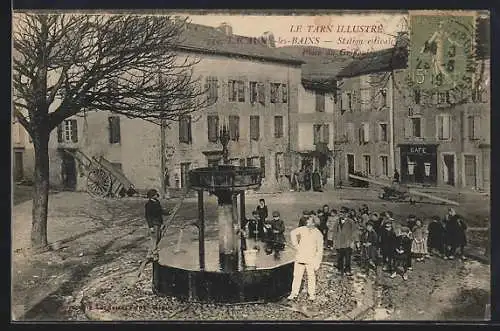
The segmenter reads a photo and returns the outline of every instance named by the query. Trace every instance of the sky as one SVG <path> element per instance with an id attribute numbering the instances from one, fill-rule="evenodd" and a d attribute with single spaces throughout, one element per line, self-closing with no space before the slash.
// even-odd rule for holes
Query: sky
<path id="1" fill-rule="evenodd" d="M 253 37 L 259 37 L 265 32 L 273 32 L 277 47 L 295 45 L 314 46 L 351 51 L 367 52 L 391 47 L 397 32 L 406 29 L 407 16 L 399 13 L 381 14 L 369 14 L 319 15 L 315 16 L 295 15 L 285 16 L 271 15 L 267 16 L 259 15 L 226 15 L 220 14 L 188 15 L 192 23 L 216 27 L 225 22 L 232 26 L 234 34 Z M 361 25 L 363 30 L 367 29 L 371 32 L 353 32 L 353 28 L 359 30 Z"/>

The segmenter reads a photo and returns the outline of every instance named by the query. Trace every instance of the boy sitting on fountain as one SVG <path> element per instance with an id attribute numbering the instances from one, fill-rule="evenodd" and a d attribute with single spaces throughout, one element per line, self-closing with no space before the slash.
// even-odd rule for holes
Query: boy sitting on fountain
<path id="1" fill-rule="evenodd" d="M 147 193 L 148 202 L 145 205 L 145 216 L 148 226 L 149 231 L 148 232 L 151 242 L 151 247 L 149 251 L 148 256 L 149 257 L 156 255 L 157 251 L 157 247 L 159 242 L 161 238 L 161 227 L 163 223 L 163 215 L 168 213 L 162 207 L 159 200 L 159 195 L 158 191 L 154 189 L 150 189 Z"/>

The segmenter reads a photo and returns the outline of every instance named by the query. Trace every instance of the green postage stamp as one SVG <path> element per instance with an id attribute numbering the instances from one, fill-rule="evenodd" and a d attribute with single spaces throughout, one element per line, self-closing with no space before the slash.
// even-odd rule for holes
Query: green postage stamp
<path id="1" fill-rule="evenodd" d="M 432 92 L 447 92 L 455 96 L 462 95 L 464 91 L 470 91 L 474 83 L 474 74 L 476 69 L 475 60 L 475 27 L 476 17 L 475 13 L 466 11 L 447 12 L 429 11 L 411 11 L 409 19 L 410 23 L 410 52 L 409 63 L 411 79 L 421 90 Z"/>

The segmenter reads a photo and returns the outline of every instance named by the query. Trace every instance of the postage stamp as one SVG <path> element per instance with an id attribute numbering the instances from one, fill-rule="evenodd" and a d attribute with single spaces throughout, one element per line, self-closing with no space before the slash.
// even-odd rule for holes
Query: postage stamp
<path id="1" fill-rule="evenodd" d="M 476 66 L 474 57 L 475 51 L 475 25 L 476 17 L 475 13 L 463 11 L 449 13 L 430 11 L 410 12 L 410 53 L 409 64 L 412 80 L 423 90 L 438 92 L 439 91 L 451 91 L 457 93 L 472 88 Z"/>

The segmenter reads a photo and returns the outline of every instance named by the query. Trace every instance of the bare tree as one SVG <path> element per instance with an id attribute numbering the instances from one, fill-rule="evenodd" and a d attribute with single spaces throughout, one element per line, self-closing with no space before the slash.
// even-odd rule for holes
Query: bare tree
<path id="1" fill-rule="evenodd" d="M 32 138 L 35 152 L 35 162 L 31 243 L 34 248 L 47 246 L 47 220 L 49 177 L 49 163 L 48 144 L 51 131 L 66 119 L 85 111 L 107 111 L 156 123 L 178 120 L 182 115 L 204 108 L 208 102 L 198 80 L 194 78 L 192 69 L 197 60 L 178 55 L 177 51 L 182 42 L 182 32 L 186 25 L 186 20 L 161 16 L 44 14 L 36 13 L 15 13 L 13 21 L 13 112 Z"/>

